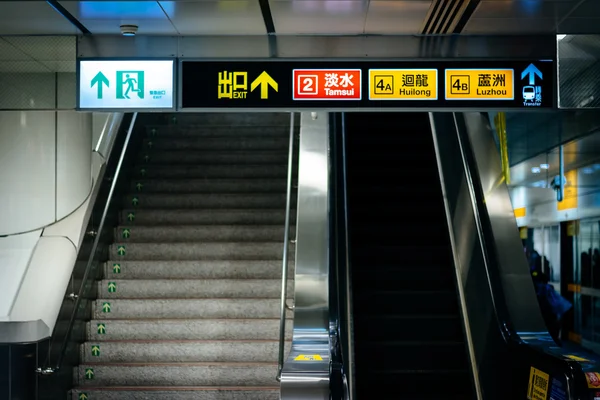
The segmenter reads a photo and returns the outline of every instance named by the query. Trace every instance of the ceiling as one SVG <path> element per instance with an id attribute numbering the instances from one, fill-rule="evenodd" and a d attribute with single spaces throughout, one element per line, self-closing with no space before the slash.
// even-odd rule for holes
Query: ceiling
<path id="1" fill-rule="evenodd" d="M 47 34 L 58 35 L 83 33 L 73 22 L 63 16 L 65 10 L 92 34 L 117 34 L 121 24 L 135 24 L 139 26 L 139 35 L 265 35 L 269 28 L 277 34 L 422 34 L 426 19 L 436 3 L 449 4 L 452 0 L 182 0 L 173 1 L 0 1 L 0 35 L 24 35 Z M 469 0 L 473 6 L 472 13 L 462 28 L 462 33 L 474 34 L 585 33 L 600 32 L 600 0 Z"/>

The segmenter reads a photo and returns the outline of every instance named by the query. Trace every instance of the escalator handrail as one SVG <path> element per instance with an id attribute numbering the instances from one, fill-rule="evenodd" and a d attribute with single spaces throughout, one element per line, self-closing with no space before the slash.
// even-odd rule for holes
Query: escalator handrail
<path id="1" fill-rule="evenodd" d="M 127 131 L 123 146 L 111 184 L 109 192 L 98 227 L 87 263 L 84 272 L 79 289 L 77 292 L 72 313 L 71 314 L 64 338 L 61 344 L 59 355 L 53 369 L 59 370 L 64 360 L 70 337 L 77 315 L 78 310 L 84 293 L 87 281 L 96 277 L 90 277 L 90 272 L 95 259 L 96 253 L 104 227 L 105 222 L 115 189 L 119 179 L 121 170 L 131 137 L 138 113 L 134 112 Z"/>
<path id="2" fill-rule="evenodd" d="M 331 195 L 330 216 L 332 226 L 330 240 L 331 251 L 330 264 L 331 293 L 336 297 L 332 301 L 332 309 L 330 313 L 330 328 L 332 371 L 338 374 L 335 379 L 331 378 L 332 390 L 332 399 L 337 400 L 342 399 L 347 400 L 353 397 L 353 375 L 352 330 L 349 316 L 352 312 L 352 303 L 350 282 L 351 270 L 349 251 L 349 244 L 346 179 L 345 113 L 332 113 L 330 126 L 331 130 L 330 175 L 331 173 L 330 186 Z M 341 317 L 346 314 L 346 318 Z M 339 289 L 343 286 L 343 290 Z"/>

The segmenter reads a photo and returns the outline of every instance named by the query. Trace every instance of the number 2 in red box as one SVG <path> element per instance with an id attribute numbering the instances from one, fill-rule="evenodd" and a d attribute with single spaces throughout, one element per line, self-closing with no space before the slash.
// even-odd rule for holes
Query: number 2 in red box
<path id="1" fill-rule="evenodd" d="M 341 70 L 321 69 L 316 70 L 293 70 L 293 100 L 361 100 L 362 96 L 362 78 L 360 69 L 345 69 Z"/>

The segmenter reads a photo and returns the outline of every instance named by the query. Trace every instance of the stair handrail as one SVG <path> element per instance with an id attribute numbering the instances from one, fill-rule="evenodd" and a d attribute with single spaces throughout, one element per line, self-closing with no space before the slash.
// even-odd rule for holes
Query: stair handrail
<path id="1" fill-rule="evenodd" d="M 70 336 L 72 331 L 86 283 L 89 278 L 91 268 L 93 264 L 97 248 L 100 241 L 101 235 L 112 199 L 120 174 L 125 157 L 138 113 L 134 112 L 128 128 L 127 133 L 114 175 L 100 221 L 95 235 L 90 254 L 84 272 L 79 289 L 75 298 L 73 310 L 71 314 L 64 339 L 61 345 L 60 351 L 54 368 L 51 372 L 59 370 L 64 359 Z"/>
<path id="2" fill-rule="evenodd" d="M 287 306 L 286 302 L 287 298 L 287 290 L 288 268 L 289 263 L 288 259 L 289 243 L 290 218 L 291 208 L 291 197 L 293 178 L 293 163 L 294 141 L 294 121 L 295 113 L 291 111 L 290 116 L 289 145 L 286 194 L 285 224 L 284 231 L 283 257 L 282 266 L 281 300 L 280 309 L 279 343 L 278 356 L 278 370 L 276 380 L 280 382 L 285 356 L 285 334 L 286 312 Z"/>

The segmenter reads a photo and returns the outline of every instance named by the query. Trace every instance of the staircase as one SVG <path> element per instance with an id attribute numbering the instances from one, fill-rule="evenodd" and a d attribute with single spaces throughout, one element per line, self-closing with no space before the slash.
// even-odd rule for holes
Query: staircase
<path id="1" fill-rule="evenodd" d="M 280 299 L 289 137 L 289 114 L 256 113 L 252 114 L 179 114 L 177 123 L 160 126 L 148 126 L 129 194 L 123 199 L 124 205 L 104 269 L 104 279 L 98 282 L 98 298 L 93 302 L 91 319 L 87 327 L 87 340 L 80 348 L 80 364 L 74 371 L 75 388 L 72 392 L 72 399 L 107 400 L 152 399 L 169 400 L 279 400 L 279 388 L 276 381 L 279 328 Z M 292 313 L 288 311 L 287 338 L 291 338 Z M 293 298 L 293 284 L 289 281 L 288 295 Z"/>
<path id="2" fill-rule="evenodd" d="M 439 399 L 472 400 L 475 396 L 458 298 L 457 285 L 442 191 L 428 113 L 348 113 L 346 121 L 348 212 L 352 281 L 355 370 L 357 399 L 396 398 L 411 400 Z"/>

